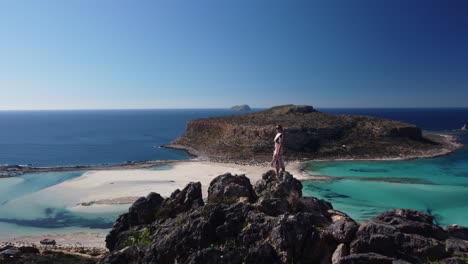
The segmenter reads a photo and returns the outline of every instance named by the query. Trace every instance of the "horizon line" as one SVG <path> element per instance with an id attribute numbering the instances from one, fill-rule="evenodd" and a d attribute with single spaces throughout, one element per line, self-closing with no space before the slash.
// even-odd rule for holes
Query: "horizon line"
<path id="1" fill-rule="evenodd" d="M 53 108 L 47 109 L 0 109 L 0 112 L 6 112 L 25 111 L 23 112 L 32 111 L 117 111 L 126 110 L 130 111 L 147 110 L 231 110 L 229 107 L 209 107 L 205 108 L 201 107 L 183 107 L 179 108 L 173 107 L 175 108 L 81 108 L 69 108 L 57 109 Z M 463 109 L 468 108 L 468 106 L 442 106 L 432 107 L 428 106 L 420 107 L 377 107 L 373 106 L 367 107 L 345 107 L 347 106 L 339 107 L 317 107 L 313 106 L 314 109 Z M 257 109 L 268 109 L 277 106 L 273 106 L 269 107 L 249 107 L 254 110 Z M 232 110 L 233 112 L 250 112 L 248 111 L 244 111 Z M 305 105 L 303 104 L 297 104 L 300 105 Z"/>

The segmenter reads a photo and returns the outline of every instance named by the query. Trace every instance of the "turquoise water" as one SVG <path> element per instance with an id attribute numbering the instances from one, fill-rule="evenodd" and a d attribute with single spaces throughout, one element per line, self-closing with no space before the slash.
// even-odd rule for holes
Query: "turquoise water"
<path id="1" fill-rule="evenodd" d="M 0 179 L 0 237 L 9 237 L 27 235 L 37 235 L 54 233 L 58 234 L 78 232 L 108 232 L 119 215 L 127 211 L 131 204 L 111 205 L 77 206 L 75 197 L 77 193 L 58 193 L 54 186 L 61 183 L 77 178 L 83 175 L 87 171 L 67 171 L 63 172 L 29 173 L 16 177 Z M 149 170 L 167 170 L 171 169 L 173 165 L 169 164 L 160 164 L 147 168 Z"/>
<path id="2" fill-rule="evenodd" d="M 97 210 L 92 211 L 90 207 L 83 211 L 74 210 L 74 205 L 69 202 L 64 194 L 56 195 L 45 190 L 58 184 L 81 176 L 85 172 L 81 171 L 75 171 L 71 172 L 61 172 L 31 173 L 16 177 L 0 179 L 0 237 L 6 237 L 26 235 L 77 232 L 81 231 L 106 232 L 110 228 L 118 215 L 128 209 L 129 205 L 114 205 L 105 207 L 101 207 Z"/>
<path id="3" fill-rule="evenodd" d="M 364 221 L 384 211 L 399 208 L 413 209 L 427 212 L 435 216 L 436 222 L 441 225 L 459 224 L 468 227 L 468 150 L 466 147 L 448 156 L 426 159 L 419 159 L 404 161 L 372 161 L 312 162 L 307 165 L 306 171 L 313 175 L 322 175 L 330 177 L 331 181 L 310 181 L 304 182 L 304 194 L 318 197 L 330 201 L 335 209 L 345 212 L 358 221 Z M 460 139 L 466 144 L 468 140 L 467 134 L 459 134 Z"/>
<path id="4" fill-rule="evenodd" d="M 236 112 L 219 110 L 138 110 L 94 111 L 42 111 L 0 112 L 0 164 L 31 164 L 37 166 L 50 166 L 124 163 L 129 160 L 180 159 L 190 158 L 185 152 L 160 148 L 156 146 L 167 143 L 183 133 L 186 121 L 196 118 L 232 114 Z M 393 162 L 327 162 L 309 164 L 310 173 L 330 176 L 334 180 L 325 182 L 304 182 L 304 194 L 323 198 L 332 202 L 334 207 L 349 214 L 358 220 L 365 220 L 383 211 L 394 208 L 411 208 L 429 212 L 435 215 L 438 222 L 442 224 L 456 223 L 468 226 L 468 191 L 468 152 L 466 148 L 448 156 L 434 159 Z M 0 237 L 76 232 L 80 231 L 105 232 L 110 228 L 118 215 L 128 210 L 129 205 L 123 205 L 80 207 L 73 203 L 67 193 L 55 193 L 50 191 L 55 185 L 80 176 L 85 172 L 68 172 L 32 173 L 13 178 L 0 179 Z M 324 112 L 369 115 L 411 122 L 426 130 L 439 131 L 450 131 L 468 122 L 468 108 L 456 109 L 323 109 Z M 171 169 L 171 164 L 149 168 L 153 170 Z M 468 134 L 460 134 L 462 141 L 468 145 Z"/>

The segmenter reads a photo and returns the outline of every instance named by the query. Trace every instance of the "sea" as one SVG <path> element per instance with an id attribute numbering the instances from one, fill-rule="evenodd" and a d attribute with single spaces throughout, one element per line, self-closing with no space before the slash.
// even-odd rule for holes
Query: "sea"
<path id="1" fill-rule="evenodd" d="M 88 165 L 121 164 L 130 161 L 161 160 L 182 160 L 192 158 L 182 151 L 159 147 L 182 135 L 188 120 L 200 118 L 231 115 L 240 113 L 225 109 L 185 109 L 159 110 L 88 110 L 66 111 L 0 111 L 0 164 L 45 167 Z M 310 162 L 306 164 L 306 173 L 329 176 L 329 181 L 304 181 L 304 195 L 317 197 L 331 202 L 335 209 L 345 212 L 358 221 L 364 221 L 386 210 L 401 208 L 420 210 L 434 215 L 436 224 L 445 225 L 458 224 L 468 226 L 468 148 L 464 147 L 449 155 L 435 158 L 400 161 L 362 161 Z M 107 232 L 118 215 L 126 211 L 129 205 L 117 205 L 108 210 L 86 211 L 69 210 L 61 201 L 60 197 L 42 197 L 43 190 L 83 175 L 86 171 L 60 172 L 29 173 L 17 177 L 0 179 L 0 237 L 80 232 Z M 318 109 L 326 113 L 366 115 L 412 123 L 427 131 L 449 133 L 458 137 L 462 143 L 468 144 L 468 132 L 456 131 L 468 122 L 468 108 L 354 109 L 324 109 Z M 33 201 L 41 200 L 41 206 L 32 207 Z M 166 167 L 151 169 L 168 169 Z"/>

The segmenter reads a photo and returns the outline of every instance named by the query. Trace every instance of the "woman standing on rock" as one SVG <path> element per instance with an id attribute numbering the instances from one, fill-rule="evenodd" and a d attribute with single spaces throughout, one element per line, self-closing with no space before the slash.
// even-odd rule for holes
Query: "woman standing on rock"
<path id="1" fill-rule="evenodd" d="M 280 168 L 283 173 L 285 170 L 285 168 L 283 156 L 283 129 L 281 125 L 277 125 L 276 128 L 277 133 L 274 139 L 275 148 L 274 149 L 273 159 L 271 164 L 276 170 L 276 175 L 278 176 L 279 174 Z"/>

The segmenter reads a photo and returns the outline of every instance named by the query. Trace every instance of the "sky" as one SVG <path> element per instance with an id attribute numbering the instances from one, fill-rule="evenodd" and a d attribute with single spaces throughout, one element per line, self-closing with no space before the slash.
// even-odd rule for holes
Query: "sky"
<path id="1" fill-rule="evenodd" d="M 126 0 L 41 0 L 0 0 L 0 110 L 60 109 L 195 108 L 224 108 L 239 104 L 248 104 L 253 107 L 267 107 L 284 104 L 305 104 L 321 107 L 468 107 L 468 1 L 460 0 L 421 1 L 395 0 L 316 1 L 310 0 Z"/>

